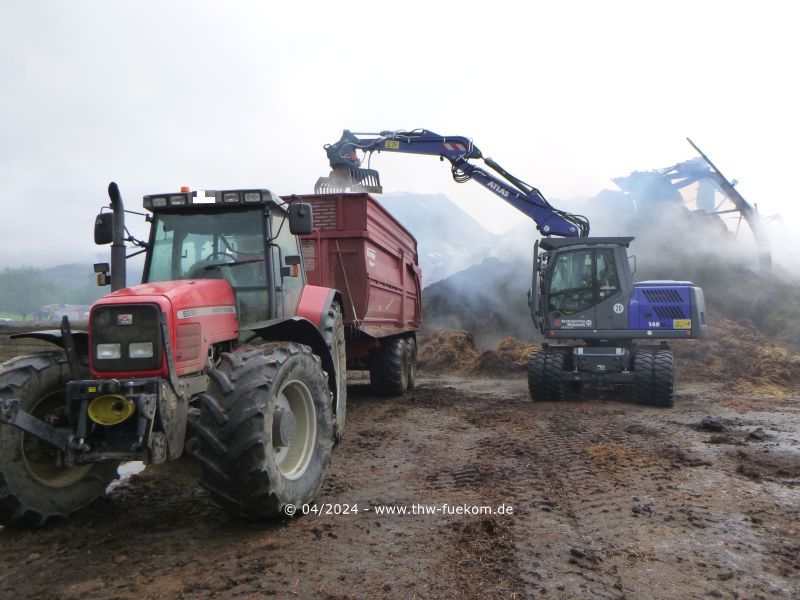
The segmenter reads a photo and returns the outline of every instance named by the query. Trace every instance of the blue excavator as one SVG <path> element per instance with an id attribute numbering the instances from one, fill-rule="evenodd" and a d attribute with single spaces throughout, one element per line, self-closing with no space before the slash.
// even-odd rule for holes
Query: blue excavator
<path id="1" fill-rule="evenodd" d="M 436 156 L 451 163 L 451 173 L 456 182 L 475 181 L 531 218 L 544 238 L 534 243 L 532 284 L 529 293 L 530 316 L 547 342 L 531 353 L 528 363 L 528 388 L 533 401 L 559 401 L 567 398 L 585 384 L 631 384 L 635 401 L 654 406 L 674 405 L 674 367 L 668 340 L 702 338 L 706 331 L 706 308 L 701 288 L 688 281 L 647 281 L 634 283 L 627 251 L 634 237 L 589 237 L 590 225 L 585 217 L 557 209 L 548 202 L 539 190 L 509 173 L 497 163 L 486 156 L 465 136 L 443 136 L 424 129 L 409 131 L 384 131 L 377 133 L 356 133 L 346 130 L 336 143 L 324 145 L 332 172 L 316 182 L 315 193 L 382 192 L 378 171 L 369 167 L 373 152 L 390 152 Z M 482 160 L 491 172 L 470 161 Z"/>

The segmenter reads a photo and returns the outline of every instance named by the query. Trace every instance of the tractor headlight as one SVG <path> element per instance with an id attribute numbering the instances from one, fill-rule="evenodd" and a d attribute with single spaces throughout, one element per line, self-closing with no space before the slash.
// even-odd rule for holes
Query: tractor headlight
<path id="1" fill-rule="evenodd" d="M 152 199 L 152 203 L 154 208 L 159 208 L 166 207 L 167 205 L 167 198 L 162 196 L 158 196 L 160 197 L 153 197 Z"/>
<path id="2" fill-rule="evenodd" d="M 97 344 L 96 351 L 98 360 L 108 360 L 121 358 L 121 344 L 117 343 L 108 343 L 104 344 Z"/>
<path id="3" fill-rule="evenodd" d="M 239 202 L 240 198 L 238 192 L 225 192 L 222 198 L 224 203 Z"/>
<path id="4" fill-rule="evenodd" d="M 135 359 L 136 358 L 152 358 L 154 353 L 153 342 L 136 342 L 134 343 L 130 343 L 128 347 L 128 352 L 129 358 Z"/>
<path id="5" fill-rule="evenodd" d="M 183 195 L 174 195 L 169 197 L 169 205 L 187 205 L 186 197 Z"/>
<path id="6" fill-rule="evenodd" d="M 244 192 L 244 202 L 261 202 L 261 192 Z"/>

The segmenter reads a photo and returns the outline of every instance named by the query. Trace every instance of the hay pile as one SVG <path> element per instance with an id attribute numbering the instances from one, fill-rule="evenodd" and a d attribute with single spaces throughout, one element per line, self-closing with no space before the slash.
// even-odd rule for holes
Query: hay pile
<path id="1" fill-rule="evenodd" d="M 800 356 L 794 355 L 785 348 L 777 345 L 759 331 L 753 323 L 748 320 L 735 321 L 725 317 L 719 316 L 711 320 L 706 340 L 674 343 L 678 378 L 683 381 L 721 381 L 727 389 L 740 392 L 776 393 L 800 383 Z"/>
<path id="2" fill-rule="evenodd" d="M 719 316 L 710 323 L 707 340 L 676 341 L 671 344 L 675 353 L 677 379 L 683 382 L 708 381 L 721 382 L 726 389 L 745 394 L 780 395 L 800 384 L 800 357 L 773 343 L 749 321 L 735 321 Z M 418 362 L 420 370 L 431 373 L 468 374 L 500 378 L 525 375 L 529 355 L 538 345 L 519 341 L 509 337 L 502 339 L 495 349 L 478 352 L 472 334 L 466 331 L 437 330 L 420 335 Z"/>
<path id="3" fill-rule="evenodd" d="M 447 373 L 470 374 L 500 378 L 515 374 L 525 374 L 529 354 L 538 345 L 521 342 L 509 337 L 501 339 L 495 350 L 477 351 L 473 335 L 465 331 L 436 330 L 431 332 L 426 332 L 419 337 L 418 366 L 421 370 L 432 373 Z"/>
<path id="4" fill-rule="evenodd" d="M 475 347 L 474 339 L 471 333 L 464 331 L 456 331 L 440 330 L 436 331 L 424 332 L 419 338 L 419 342 L 417 359 L 419 369 L 434 373 L 449 372 L 465 372 L 470 370 L 478 357 L 478 353 Z"/>

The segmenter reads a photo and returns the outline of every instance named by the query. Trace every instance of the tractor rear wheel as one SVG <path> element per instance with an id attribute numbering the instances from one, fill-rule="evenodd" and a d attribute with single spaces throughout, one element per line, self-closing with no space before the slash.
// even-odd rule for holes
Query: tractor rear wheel
<path id="1" fill-rule="evenodd" d="M 334 302 L 329 309 L 322 329 L 324 338 L 330 350 L 335 367 L 336 394 L 334 415 L 335 423 L 335 438 L 336 444 L 340 442 L 345 428 L 346 414 L 347 384 L 347 364 L 345 342 L 345 332 L 341 307 L 338 303 Z"/>
<path id="2" fill-rule="evenodd" d="M 248 345 L 237 351 L 223 354 L 219 366 L 209 372 L 211 380 L 208 390 L 196 397 L 196 405 L 190 412 L 190 425 L 197 436 L 189 441 L 188 450 L 201 465 L 201 483 L 210 493 L 215 503 L 228 512 L 242 516 L 260 518 L 280 515 L 287 505 L 301 506 L 312 501 L 317 495 L 330 460 L 334 434 L 331 393 L 320 360 L 307 346 L 291 342 L 274 342 L 256 346 Z"/>
<path id="3" fill-rule="evenodd" d="M 0 525 L 21 525 L 31 527 L 40 527 L 62 519 L 89 505 L 104 493 L 109 484 L 117 475 L 118 462 L 109 462 L 70 466 L 59 465 L 59 450 L 10 425 L 0 425 Z M 65 398 L 66 384 L 72 378 L 64 352 L 54 351 L 19 357 L 0 365 L 0 399 L 19 399 L 21 409 L 58 428 L 69 428 Z"/>
<path id="4" fill-rule="evenodd" d="M 374 389 L 379 393 L 391 396 L 400 396 L 408 386 L 408 362 L 406 358 L 406 340 L 400 337 L 382 339 L 378 348 L 373 351 L 370 360 L 370 382 Z"/>

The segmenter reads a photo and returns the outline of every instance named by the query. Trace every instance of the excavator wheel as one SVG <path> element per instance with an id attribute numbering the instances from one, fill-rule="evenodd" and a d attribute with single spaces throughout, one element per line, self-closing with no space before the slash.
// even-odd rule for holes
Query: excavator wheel
<path id="1" fill-rule="evenodd" d="M 634 358 L 634 385 L 633 389 L 634 399 L 639 404 L 664 407 L 670 407 L 674 405 L 674 376 L 672 351 L 665 349 L 660 349 L 655 351 L 643 350 L 638 350 Z"/>
<path id="2" fill-rule="evenodd" d="M 548 401 L 561 401 L 567 399 L 569 392 L 569 383 L 564 381 L 561 376 L 564 369 L 564 361 L 565 357 L 563 353 L 558 351 L 550 351 L 545 355 L 544 368 L 544 373 L 545 395 Z"/>
<path id="3" fill-rule="evenodd" d="M 538 349 L 531 352 L 527 366 L 528 388 L 532 401 L 543 401 L 547 400 L 545 382 L 544 369 L 546 354 L 544 350 Z"/>

